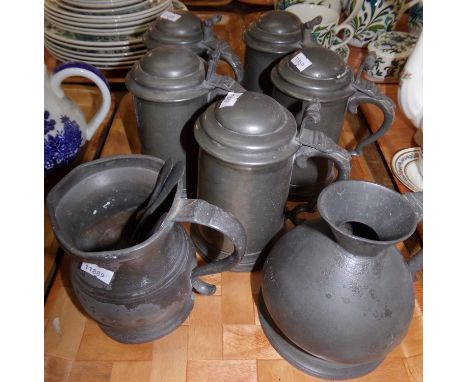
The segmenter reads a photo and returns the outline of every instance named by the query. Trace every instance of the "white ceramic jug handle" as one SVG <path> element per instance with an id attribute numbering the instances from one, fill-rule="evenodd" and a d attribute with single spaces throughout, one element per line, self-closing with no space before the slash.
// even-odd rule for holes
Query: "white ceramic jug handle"
<path id="1" fill-rule="evenodd" d="M 87 124 L 86 136 L 86 140 L 90 140 L 99 126 L 106 116 L 110 108 L 111 102 L 111 96 L 108 83 L 104 76 L 98 69 L 93 66 L 83 62 L 66 62 L 61 64 L 54 69 L 54 73 L 51 77 L 50 82 L 52 90 L 58 97 L 63 98 L 65 95 L 61 85 L 62 81 L 66 78 L 73 76 L 79 76 L 84 77 L 94 82 L 98 87 L 101 93 L 102 99 L 101 105 L 99 109 Z"/>
<path id="2" fill-rule="evenodd" d="M 346 29 L 349 31 L 349 35 L 348 36 L 345 40 L 338 44 L 332 46 L 333 50 L 334 50 L 341 47 L 345 45 L 353 38 L 355 31 L 353 27 L 349 24 L 348 24 L 343 23 L 339 25 L 336 30 L 336 34 L 338 34 L 339 31 Z"/>
<path id="3" fill-rule="evenodd" d="M 361 9 L 363 4 L 364 0 L 356 0 L 355 4 L 352 10 L 349 15 L 341 24 L 349 24 L 350 22 L 357 14 Z M 420 0 L 416 0 L 418 1 Z"/>

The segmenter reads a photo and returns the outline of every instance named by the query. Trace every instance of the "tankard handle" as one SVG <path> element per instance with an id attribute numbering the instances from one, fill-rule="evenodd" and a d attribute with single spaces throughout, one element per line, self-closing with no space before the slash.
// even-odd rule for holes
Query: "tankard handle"
<path id="1" fill-rule="evenodd" d="M 219 54 L 219 58 L 223 60 L 228 63 L 234 71 L 236 79 L 240 82 L 243 77 L 243 70 L 242 63 L 239 57 L 235 55 L 230 46 L 226 41 L 221 40 L 217 38 L 214 32 L 214 25 L 221 20 L 222 16 L 218 14 L 216 14 L 210 18 L 203 21 L 203 35 L 204 33 L 202 44 L 208 49 L 210 56 L 214 53 Z"/>
<path id="2" fill-rule="evenodd" d="M 305 129 L 301 127 L 301 130 L 298 138 L 301 145 L 296 154 L 295 163 L 299 168 L 303 168 L 307 167 L 307 161 L 309 158 L 318 157 L 329 159 L 333 162 L 338 170 L 338 175 L 336 180 L 347 180 L 351 171 L 351 156 L 348 151 L 338 145 L 322 131 L 317 130 Z M 310 212 L 314 210 L 315 201 L 313 202 L 299 204 L 290 211 L 286 211 L 286 216 L 296 225 L 301 223 L 297 215 L 303 212 Z"/>
<path id="3" fill-rule="evenodd" d="M 392 125 L 395 117 L 395 105 L 393 101 L 379 90 L 376 84 L 366 79 L 361 78 L 361 74 L 363 70 L 371 68 L 374 65 L 376 58 L 375 52 L 370 52 L 365 58 L 361 64 L 354 84 L 356 91 L 348 100 L 348 110 L 356 115 L 358 106 L 363 103 L 370 103 L 379 107 L 382 111 L 384 115 L 384 120 L 382 124 L 376 132 L 367 137 L 357 144 L 354 150 L 350 150 L 351 155 L 356 156 L 361 155 L 363 148 L 368 145 L 374 142 L 386 133 Z"/>
<path id="4" fill-rule="evenodd" d="M 222 233 L 230 239 L 234 247 L 233 253 L 225 258 L 195 267 L 192 272 L 191 277 L 193 288 L 199 293 L 203 295 L 211 295 L 216 291 L 216 287 L 199 279 L 200 276 L 218 273 L 229 270 L 238 264 L 242 259 L 245 253 L 246 247 L 246 234 L 244 229 L 240 222 L 231 214 L 218 207 L 200 199 L 181 199 L 177 208 L 177 212 L 172 220 L 178 222 L 188 222 L 202 225 L 216 230 Z"/>
<path id="5" fill-rule="evenodd" d="M 207 73 L 204 85 L 211 90 L 208 95 L 208 103 L 210 103 L 219 95 L 226 95 L 230 92 L 236 92 L 238 93 L 247 91 L 238 82 L 229 76 L 224 75 L 220 75 L 216 73 L 216 68 L 218 63 L 221 56 L 221 52 L 219 48 L 210 53 L 210 58 L 208 64 Z"/>
<path id="6" fill-rule="evenodd" d="M 66 62 L 57 66 L 54 70 L 50 81 L 52 90 L 58 97 L 63 98 L 65 95 L 61 85 L 62 81 L 68 77 L 77 76 L 84 77 L 90 80 L 96 84 L 101 92 L 102 100 L 100 108 L 87 124 L 86 135 L 86 140 L 90 140 L 99 126 L 105 118 L 111 106 L 111 95 L 109 85 L 105 77 L 98 69 L 91 65 L 83 62 Z"/>
<path id="7" fill-rule="evenodd" d="M 204 41 L 203 43 L 208 49 L 211 54 L 219 54 L 219 58 L 227 63 L 233 69 L 236 79 L 239 83 L 243 78 L 243 68 L 242 63 L 240 59 L 232 50 L 229 44 L 222 40 L 216 39 L 208 41 Z M 214 53 L 218 51 L 220 53 Z"/>
<path id="8" fill-rule="evenodd" d="M 295 163 L 298 167 L 303 168 L 307 167 L 307 159 L 315 157 L 322 157 L 331 160 L 336 166 L 338 171 L 337 180 L 346 180 L 349 178 L 351 167 L 350 163 L 351 159 L 350 153 L 338 145 L 322 131 L 305 128 L 301 128 L 298 140 L 302 144 L 296 154 Z M 311 212 L 315 206 L 310 203 L 298 204 L 292 211 L 287 212 L 287 217 L 296 225 L 300 223 L 297 216 L 300 212 Z"/>

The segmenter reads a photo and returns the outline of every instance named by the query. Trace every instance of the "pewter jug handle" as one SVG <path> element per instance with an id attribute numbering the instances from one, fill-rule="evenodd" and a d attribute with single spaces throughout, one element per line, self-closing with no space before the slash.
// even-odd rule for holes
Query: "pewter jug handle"
<path id="1" fill-rule="evenodd" d="M 230 65 L 233 70 L 235 74 L 236 80 L 240 82 L 243 77 L 243 68 L 242 63 L 240 59 L 232 50 L 229 44 L 222 40 L 218 39 L 214 33 L 214 24 L 218 23 L 221 20 L 222 16 L 218 14 L 216 14 L 209 19 L 203 21 L 204 28 L 203 31 L 204 35 L 202 44 L 208 49 L 210 55 L 216 52 L 219 52 L 219 58 L 225 61 Z"/>
<path id="2" fill-rule="evenodd" d="M 246 234 L 244 229 L 240 222 L 231 214 L 214 205 L 203 200 L 195 199 L 181 199 L 177 208 L 177 212 L 172 220 L 178 222 L 188 222 L 202 225 L 216 230 L 227 236 L 231 241 L 234 247 L 232 254 L 222 259 L 206 264 L 195 267 L 192 272 L 191 277 L 193 288 L 199 293 L 203 295 L 212 295 L 216 290 L 216 286 L 207 283 L 199 279 L 200 276 L 222 272 L 231 269 L 241 261 L 244 255 L 246 248 Z"/>
<path id="3" fill-rule="evenodd" d="M 361 78 L 362 71 L 371 67 L 375 64 L 376 57 L 375 52 L 370 52 L 360 65 L 354 85 L 356 91 L 348 100 L 348 110 L 355 114 L 359 105 L 363 103 L 370 103 L 379 107 L 382 111 L 384 115 L 384 121 L 377 131 L 358 143 L 354 150 L 350 150 L 351 155 L 356 156 L 361 155 L 363 148 L 368 145 L 374 142 L 386 133 L 392 125 L 395 117 L 395 104 L 391 99 L 380 91 L 376 84 L 368 80 Z"/>
<path id="4" fill-rule="evenodd" d="M 331 160 L 336 166 L 338 170 L 337 180 L 346 180 L 349 178 L 351 167 L 350 163 L 351 159 L 349 152 L 338 145 L 322 131 L 305 128 L 301 128 L 298 140 L 302 144 L 296 154 L 295 162 L 298 167 L 305 168 L 308 159 L 314 157 L 322 157 Z M 314 206 L 310 202 L 297 205 L 292 211 L 287 212 L 287 217 L 296 225 L 300 223 L 297 216 L 300 213 L 313 211 Z"/>
<path id="5" fill-rule="evenodd" d="M 410 203 L 411 207 L 414 212 L 416 216 L 417 222 L 422 222 L 423 218 L 423 192 L 408 192 L 402 196 Z M 422 270 L 423 266 L 423 248 L 408 260 L 407 265 L 410 272 L 414 280 L 416 280 L 416 276 L 418 272 Z"/>

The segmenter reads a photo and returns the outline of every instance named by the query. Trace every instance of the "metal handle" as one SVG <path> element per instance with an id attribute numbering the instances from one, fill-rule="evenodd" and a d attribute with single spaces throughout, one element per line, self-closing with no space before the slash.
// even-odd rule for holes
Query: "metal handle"
<path id="1" fill-rule="evenodd" d="M 216 291 L 216 287 L 199 279 L 200 276 L 217 273 L 229 270 L 238 264 L 243 258 L 246 248 L 246 234 L 244 229 L 240 222 L 231 214 L 203 200 L 195 199 L 181 199 L 178 206 L 175 216 L 172 220 L 176 222 L 188 222 L 202 225 L 216 230 L 227 236 L 231 241 L 234 247 L 232 254 L 225 258 L 206 264 L 195 267 L 192 272 L 191 277 L 193 288 L 199 293 L 205 295 L 211 295 Z"/>
<path id="2" fill-rule="evenodd" d="M 338 145 L 330 138 L 321 131 L 301 128 L 300 134 L 298 138 L 301 146 L 296 154 L 295 163 L 298 167 L 303 168 L 307 167 L 307 160 L 314 157 L 322 157 L 331 160 L 336 166 L 338 170 L 338 175 L 336 180 L 346 180 L 349 178 L 351 167 L 350 163 L 351 159 L 349 152 Z M 310 203 L 301 204 L 297 206 L 291 211 L 287 213 L 287 217 L 296 225 L 300 223 L 296 215 L 302 212 L 312 212 L 314 206 L 311 201 Z"/>
<path id="3" fill-rule="evenodd" d="M 228 43 L 224 41 L 217 38 L 214 32 L 214 25 L 221 20 L 222 16 L 217 13 L 210 18 L 203 21 L 203 45 L 205 45 L 211 57 L 212 52 L 219 51 L 219 58 L 227 62 L 232 68 L 235 74 L 236 79 L 240 82 L 243 77 L 243 70 L 242 63 L 239 57 L 235 55 Z"/>
<path id="4" fill-rule="evenodd" d="M 418 223 L 423 220 L 423 192 L 408 192 L 402 196 L 410 203 L 411 207 L 415 214 Z M 409 259 L 407 263 L 408 268 L 414 280 L 416 280 L 416 276 L 419 271 L 423 269 L 423 249 L 422 249 Z"/>
<path id="5" fill-rule="evenodd" d="M 374 142 L 386 133 L 392 125 L 395 117 L 395 106 L 394 102 L 380 91 L 376 84 L 368 80 L 361 78 L 361 74 L 363 70 L 370 68 L 374 65 L 376 57 L 375 53 L 371 52 L 366 57 L 361 64 L 354 85 L 356 91 L 348 100 L 348 110 L 353 113 L 357 113 L 357 107 L 363 103 L 370 103 L 379 107 L 382 111 L 384 115 L 384 121 L 377 131 L 361 141 L 356 146 L 354 150 L 350 150 L 351 155 L 356 156 L 361 155 L 363 148 L 368 145 Z"/>
<path id="6" fill-rule="evenodd" d="M 240 59 L 232 50 L 229 44 L 222 40 L 216 39 L 208 41 L 204 41 L 203 43 L 207 48 L 210 55 L 217 51 L 219 52 L 219 58 L 227 63 L 234 70 L 236 80 L 240 82 L 243 78 L 243 68 L 242 63 Z"/>
<path id="7" fill-rule="evenodd" d="M 218 64 L 221 57 L 221 49 L 216 49 L 210 52 L 210 57 L 208 63 L 207 73 L 205 81 L 205 86 L 211 90 L 208 96 L 208 103 L 212 102 L 218 95 L 225 95 L 230 92 L 244 92 L 246 91 L 237 81 L 230 77 L 224 75 L 220 75 L 216 73 L 216 68 Z"/>

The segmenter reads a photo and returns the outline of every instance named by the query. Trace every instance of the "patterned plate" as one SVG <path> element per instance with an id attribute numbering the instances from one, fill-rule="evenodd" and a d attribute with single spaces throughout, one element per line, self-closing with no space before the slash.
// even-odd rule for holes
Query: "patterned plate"
<path id="1" fill-rule="evenodd" d="M 79 7 L 100 9 L 101 8 L 110 8 L 121 7 L 139 3 L 144 0 L 61 0 L 62 3 L 64 3 Z"/>
<path id="2" fill-rule="evenodd" d="M 128 21 L 142 19 L 160 12 L 171 3 L 170 0 L 156 0 L 154 2 L 142 7 L 140 11 L 127 14 L 117 15 L 89 15 L 81 13 L 70 12 L 60 8 L 54 0 L 45 0 L 44 6 L 46 10 L 57 17 L 66 17 L 71 18 L 77 21 L 88 22 L 100 22 L 107 23 Z"/>
<path id="3" fill-rule="evenodd" d="M 46 21 L 45 23 L 44 30 L 45 35 L 54 40 L 59 42 L 86 47 L 92 46 L 97 47 L 118 47 L 130 45 L 141 44 L 141 36 L 136 38 L 128 38 L 128 36 L 93 36 L 85 35 L 64 31 L 58 28 Z"/>
<path id="4" fill-rule="evenodd" d="M 418 147 L 414 148 L 410 148 L 399 151 L 394 156 L 392 160 L 392 171 L 399 181 L 411 190 L 415 192 L 419 191 L 423 191 L 423 177 L 420 173 L 418 163 L 421 153 L 421 148 Z"/>

